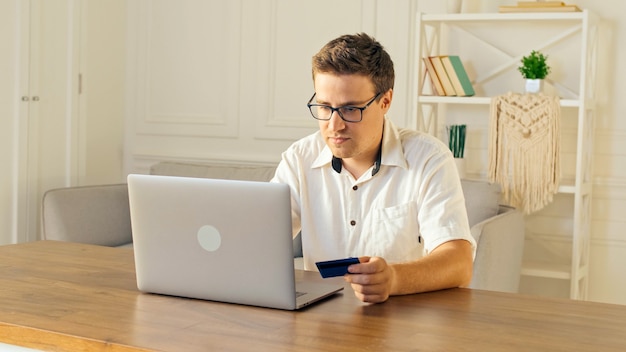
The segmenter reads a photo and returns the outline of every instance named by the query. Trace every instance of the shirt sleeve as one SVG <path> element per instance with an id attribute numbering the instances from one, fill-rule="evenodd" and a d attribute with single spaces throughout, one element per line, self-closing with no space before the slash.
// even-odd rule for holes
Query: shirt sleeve
<path id="1" fill-rule="evenodd" d="M 425 251 L 429 253 L 443 243 L 453 240 L 466 240 L 471 243 L 474 253 L 476 249 L 476 243 L 470 230 L 464 196 L 459 176 L 452 155 L 448 153 L 444 153 L 431 159 L 427 166 L 427 176 L 421 188 L 421 194 L 418 215 L 418 221 L 420 225 L 420 232 L 424 240 Z"/>
<path id="2" fill-rule="evenodd" d="M 270 182 L 287 184 L 290 188 L 291 198 L 292 234 L 294 239 L 301 229 L 301 208 L 300 185 L 298 174 L 298 166 L 297 159 L 291 147 L 287 151 L 283 152 L 281 160 L 277 168 L 274 176 Z"/>

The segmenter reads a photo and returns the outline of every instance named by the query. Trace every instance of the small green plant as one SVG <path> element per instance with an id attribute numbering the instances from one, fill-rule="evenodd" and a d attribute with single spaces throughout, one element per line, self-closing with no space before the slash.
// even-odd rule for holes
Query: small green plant
<path id="1" fill-rule="evenodd" d="M 528 56 L 524 56 L 521 60 L 522 66 L 518 67 L 519 71 L 525 79 L 543 79 L 550 73 L 551 69 L 547 64 L 547 60 L 548 56 L 538 51 L 533 50 Z"/>

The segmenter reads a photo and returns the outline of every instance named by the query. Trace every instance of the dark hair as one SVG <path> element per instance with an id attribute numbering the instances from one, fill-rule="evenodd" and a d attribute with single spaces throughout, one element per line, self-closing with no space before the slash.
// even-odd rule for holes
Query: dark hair
<path id="1" fill-rule="evenodd" d="M 394 73 L 393 62 L 390 57 L 381 44 L 372 37 L 364 33 L 359 33 L 354 35 L 344 35 L 330 41 L 316 54 L 312 57 L 312 73 L 314 79 L 316 73 L 331 73 L 339 75 L 350 74 L 358 74 L 370 77 L 377 93 L 384 93 L 393 88 L 395 78 Z"/>

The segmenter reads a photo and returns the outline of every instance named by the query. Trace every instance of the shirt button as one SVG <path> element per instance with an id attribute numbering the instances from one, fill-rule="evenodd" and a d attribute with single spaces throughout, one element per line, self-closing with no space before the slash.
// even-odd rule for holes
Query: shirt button
<path id="1" fill-rule="evenodd" d="M 354 226 L 356 225 L 356 221 L 355 220 L 351 220 L 350 223 L 353 227 Z"/>
<path id="2" fill-rule="evenodd" d="M 356 191 L 358 189 L 358 185 L 357 187 L 356 185 L 351 188 Z"/>

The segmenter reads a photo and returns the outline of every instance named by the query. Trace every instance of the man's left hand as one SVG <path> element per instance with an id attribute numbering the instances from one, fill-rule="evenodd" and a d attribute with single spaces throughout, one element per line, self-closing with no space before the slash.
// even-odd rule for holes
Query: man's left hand
<path id="1" fill-rule="evenodd" d="M 378 303 L 385 302 L 390 296 L 394 278 L 394 271 L 392 267 L 388 265 L 386 261 L 380 257 L 359 257 L 360 263 L 351 265 L 348 269 L 348 273 L 345 277 L 346 282 L 350 283 L 353 289 L 355 294 L 361 301 L 371 303 Z"/>

